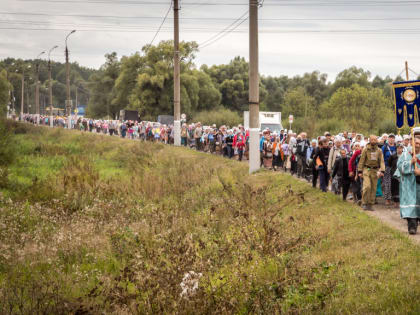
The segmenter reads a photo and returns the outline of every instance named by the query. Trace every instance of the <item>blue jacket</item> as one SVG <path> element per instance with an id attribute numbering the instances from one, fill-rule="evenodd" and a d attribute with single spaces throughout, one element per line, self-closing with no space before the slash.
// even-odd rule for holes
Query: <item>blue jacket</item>
<path id="1" fill-rule="evenodd" d="M 265 138 L 263 136 L 260 140 L 260 152 L 263 152 Z"/>
<path id="2" fill-rule="evenodd" d="M 386 166 L 390 166 L 388 164 L 388 160 L 391 155 L 396 154 L 396 146 L 390 146 L 387 144 L 382 147 L 383 157 L 384 155 L 384 161 Z"/>

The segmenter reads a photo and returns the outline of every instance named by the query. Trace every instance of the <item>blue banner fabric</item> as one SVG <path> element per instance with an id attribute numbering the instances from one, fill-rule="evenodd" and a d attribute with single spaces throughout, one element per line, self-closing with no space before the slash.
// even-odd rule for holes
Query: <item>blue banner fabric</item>
<path id="1" fill-rule="evenodd" d="M 393 82 L 395 105 L 396 125 L 399 129 L 403 127 L 406 122 L 409 127 L 413 127 L 419 123 L 420 111 L 420 81 L 407 81 L 403 82 Z"/>

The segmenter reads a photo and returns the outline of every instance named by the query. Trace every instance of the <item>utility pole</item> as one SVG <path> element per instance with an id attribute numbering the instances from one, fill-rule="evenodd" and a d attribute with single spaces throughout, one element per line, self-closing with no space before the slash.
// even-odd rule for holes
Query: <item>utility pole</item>
<path id="1" fill-rule="evenodd" d="M 10 117 L 10 108 L 11 102 L 10 104 L 11 94 L 9 78 L 9 71 L 10 70 L 6 69 L 6 80 L 8 88 L 8 96 L 7 107 L 6 118 L 9 119 Z"/>
<path id="2" fill-rule="evenodd" d="M 66 110 L 68 122 L 68 129 L 72 129 L 71 120 L 71 114 L 72 102 L 70 92 L 70 72 L 69 57 L 69 53 L 68 49 L 67 44 L 68 37 L 72 34 L 76 32 L 76 30 L 72 30 L 66 37 L 65 42 L 65 47 L 66 67 Z"/>
<path id="3" fill-rule="evenodd" d="M 30 114 L 30 98 L 29 94 L 30 90 L 30 79 L 32 78 L 29 78 L 28 81 L 28 86 L 26 86 L 26 93 L 27 109 L 27 113 Z"/>
<path id="4" fill-rule="evenodd" d="M 44 51 L 37 56 L 36 65 L 36 71 L 35 78 L 36 82 L 35 89 L 35 102 L 36 120 L 36 121 L 39 126 L 40 114 L 40 109 L 39 82 L 39 66 L 40 66 L 38 58 L 46 52 Z"/>
<path id="5" fill-rule="evenodd" d="M 22 73 L 21 86 L 22 90 L 21 91 L 21 108 L 20 113 L 21 119 L 23 122 L 24 108 L 24 97 L 25 79 L 24 80 L 25 74 L 25 69 L 24 67 Z"/>
<path id="6" fill-rule="evenodd" d="M 52 72 L 51 61 L 50 57 L 51 53 L 54 49 L 58 48 L 58 46 L 53 46 L 49 51 L 48 58 L 48 62 L 49 80 L 49 98 L 50 116 L 49 120 L 50 124 L 50 127 L 53 127 L 53 103 L 52 84 Z"/>
<path id="7" fill-rule="evenodd" d="M 11 89 L 11 84 L 9 81 L 9 76 L 10 68 L 6 68 L 6 79 L 8 87 L 8 96 L 7 107 L 6 118 L 10 118 L 11 116 L 11 104 L 12 106 L 11 99 L 12 92 Z M 14 61 L 13 63 L 12 62 L 10 66 L 14 66 Z"/>
<path id="8" fill-rule="evenodd" d="M 174 0 L 174 146 L 181 146 L 181 125 L 180 96 L 180 62 L 179 39 L 179 0 Z"/>
<path id="9" fill-rule="evenodd" d="M 38 125 L 39 108 L 40 104 L 39 106 L 39 63 L 37 60 L 36 65 L 36 69 L 35 78 L 36 82 L 35 89 L 35 110 L 37 117 L 37 123 Z"/>
<path id="10" fill-rule="evenodd" d="M 249 159 L 249 170 L 250 174 L 255 172 L 260 169 L 259 134 L 260 130 L 259 125 L 259 59 L 258 52 L 259 54 L 258 41 L 258 14 L 259 4 L 258 0 L 249 0 L 249 54 L 250 58 L 249 67 L 249 118 L 250 136 Z"/>

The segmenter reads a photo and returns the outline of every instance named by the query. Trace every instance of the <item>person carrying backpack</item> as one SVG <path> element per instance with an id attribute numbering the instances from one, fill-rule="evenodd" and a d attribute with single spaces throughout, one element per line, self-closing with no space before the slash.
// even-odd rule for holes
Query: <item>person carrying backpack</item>
<path id="1" fill-rule="evenodd" d="M 233 143 L 233 147 L 236 148 L 236 149 L 238 153 L 239 161 L 242 161 L 245 145 L 245 136 L 242 130 L 238 130 L 236 135 L 234 136 Z"/>

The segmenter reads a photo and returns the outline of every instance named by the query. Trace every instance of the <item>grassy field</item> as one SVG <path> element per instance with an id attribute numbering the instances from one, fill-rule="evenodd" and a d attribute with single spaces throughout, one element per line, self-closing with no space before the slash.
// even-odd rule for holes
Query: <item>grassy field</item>
<path id="1" fill-rule="evenodd" d="M 324 194 L 289 176 L 264 171 L 249 177 L 246 164 L 187 150 L 158 144 L 142 143 L 58 129 L 37 128 L 10 124 L 0 130 L 0 314 L 88 314 L 183 313 L 190 314 L 215 313 L 368 314 L 420 314 L 420 249 L 409 241 L 406 236 L 387 227 L 332 194 Z"/>

